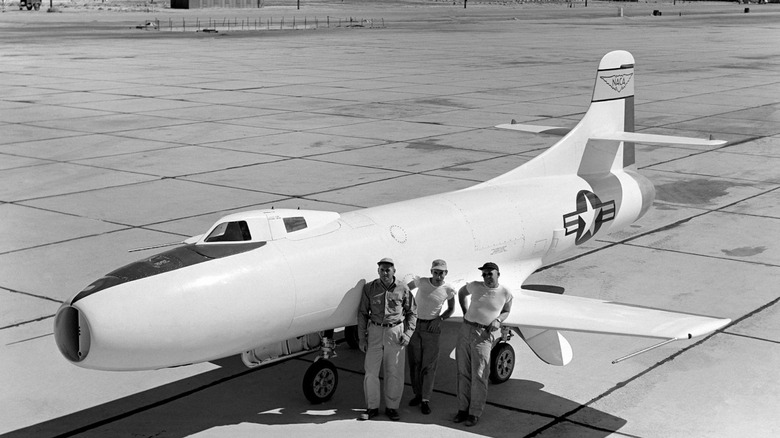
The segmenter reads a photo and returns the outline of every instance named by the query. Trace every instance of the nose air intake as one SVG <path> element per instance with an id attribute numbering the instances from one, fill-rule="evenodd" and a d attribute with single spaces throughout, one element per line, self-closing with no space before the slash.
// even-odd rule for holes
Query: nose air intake
<path id="1" fill-rule="evenodd" d="M 66 358 L 72 362 L 79 362 L 85 359 L 89 351 L 90 343 L 90 334 L 88 325 L 86 319 L 78 309 L 72 306 L 65 304 L 58 311 L 54 320 L 54 334 L 56 343 L 60 351 Z"/>

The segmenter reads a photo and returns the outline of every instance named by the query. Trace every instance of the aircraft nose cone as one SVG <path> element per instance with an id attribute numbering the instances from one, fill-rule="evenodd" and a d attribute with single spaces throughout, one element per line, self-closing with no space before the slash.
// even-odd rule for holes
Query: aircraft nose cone
<path id="1" fill-rule="evenodd" d="M 90 343 L 90 335 L 88 323 L 84 315 L 75 307 L 65 303 L 57 312 L 54 321 L 54 331 L 55 341 L 61 353 L 69 360 L 73 362 L 79 362 L 85 359 L 89 351 Z"/>

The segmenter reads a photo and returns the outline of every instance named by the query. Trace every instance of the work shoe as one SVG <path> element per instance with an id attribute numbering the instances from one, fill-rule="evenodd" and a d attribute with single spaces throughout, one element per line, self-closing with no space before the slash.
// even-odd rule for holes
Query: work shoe
<path id="1" fill-rule="evenodd" d="M 425 400 L 421 402 L 421 412 L 425 415 L 427 415 L 431 413 L 431 409 L 427 400 Z"/>
<path id="2" fill-rule="evenodd" d="M 454 423 L 460 423 L 466 421 L 468 418 L 468 412 L 466 411 L 459 410 L 453 420 Z"/>
<path id="3" fill-rule="evenodd" d="M 393 421 L 398 421 L 400 418 L 400 416 L 396 409 L 386 408 L 385 413 L 388 418 Z"/>
<path id="4" fill-rule="evenodd" d="M 377 416 L 378 414 L 378 410 L 379 409 L 376 408 L 372 409 L 366 409 L 364 413 L 361 414 L 358 418 L 358 420 L 364 421 L 369 420 Z"/>
<path id="5" fill-rule="evenodd" d="M 420 396 L 415 395 L 414 398 L 413 398 L 410 400 L 408 405 L 413 407 L 414 406 L 419 406 L 422 400 Z"/>
<path id="6" fill-rule="evenodd" d="M 467 420 L 465 424 L 468 428 L 477 424 L 479 420 L 479 416 L 469 415 Z"/>

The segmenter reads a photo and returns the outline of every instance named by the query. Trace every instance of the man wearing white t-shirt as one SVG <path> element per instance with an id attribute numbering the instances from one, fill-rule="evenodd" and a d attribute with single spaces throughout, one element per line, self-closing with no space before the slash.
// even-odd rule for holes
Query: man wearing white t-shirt
<path id="1" fill-rule="evenodd" d="M 503 321 L 508 317 L 512 304 L 512 293 L 505 287 L 499 285 L 498 280 L 500 275 L 498 266 L 494 263 L 488 262 L 481 267 L 483 281 L 470 282 L 459 290 L 459 301 L 464 317 L 458 336 L 456 351 L 456 358 L 458 369 L 457 389 L 458 405 L 458 412 L 453 421 L 457 423 L 465 421 L 466 426 L 474 426 L 478 421 L 486 405 L 490 367 L 490 356 L 492 347 Z M 472 302 L 467 306 L 466 299 L 470 294 Z"/>
<path id="2" fill-rule="evenodd" d="M 417 304 L 417 324 L 407 349 L 407 353 L 414 396 L 409 403 L 410 407 L 420 405 L 422 413 L 426 415 L 431 413 L 430 403 L 438 361 L 441 330 L 441 322 L 450 317 L 454 311 L 456 290 L 444 281 L 448 271 L 445 260 L 437 259 L 432 262 L 431 271 L 431 277 L 417 277 L 407 286 L 411 289 L 417 288 L 415 300 Z M 447 309 L 441 313 L 444 302 L 448 304 Z"/>

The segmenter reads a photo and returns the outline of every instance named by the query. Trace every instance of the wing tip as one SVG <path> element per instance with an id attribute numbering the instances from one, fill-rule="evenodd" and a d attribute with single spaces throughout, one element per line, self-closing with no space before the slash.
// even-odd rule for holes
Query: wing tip
<path id="1" fill-rule="evenodd" d="M 689 331 L 684 338 L 690 339 L 710 334 L 715 332 L 729 325 L 733 321 L 729 318 L 712 318 L 712 320 L 703 323 L 694 330 Z"/>

